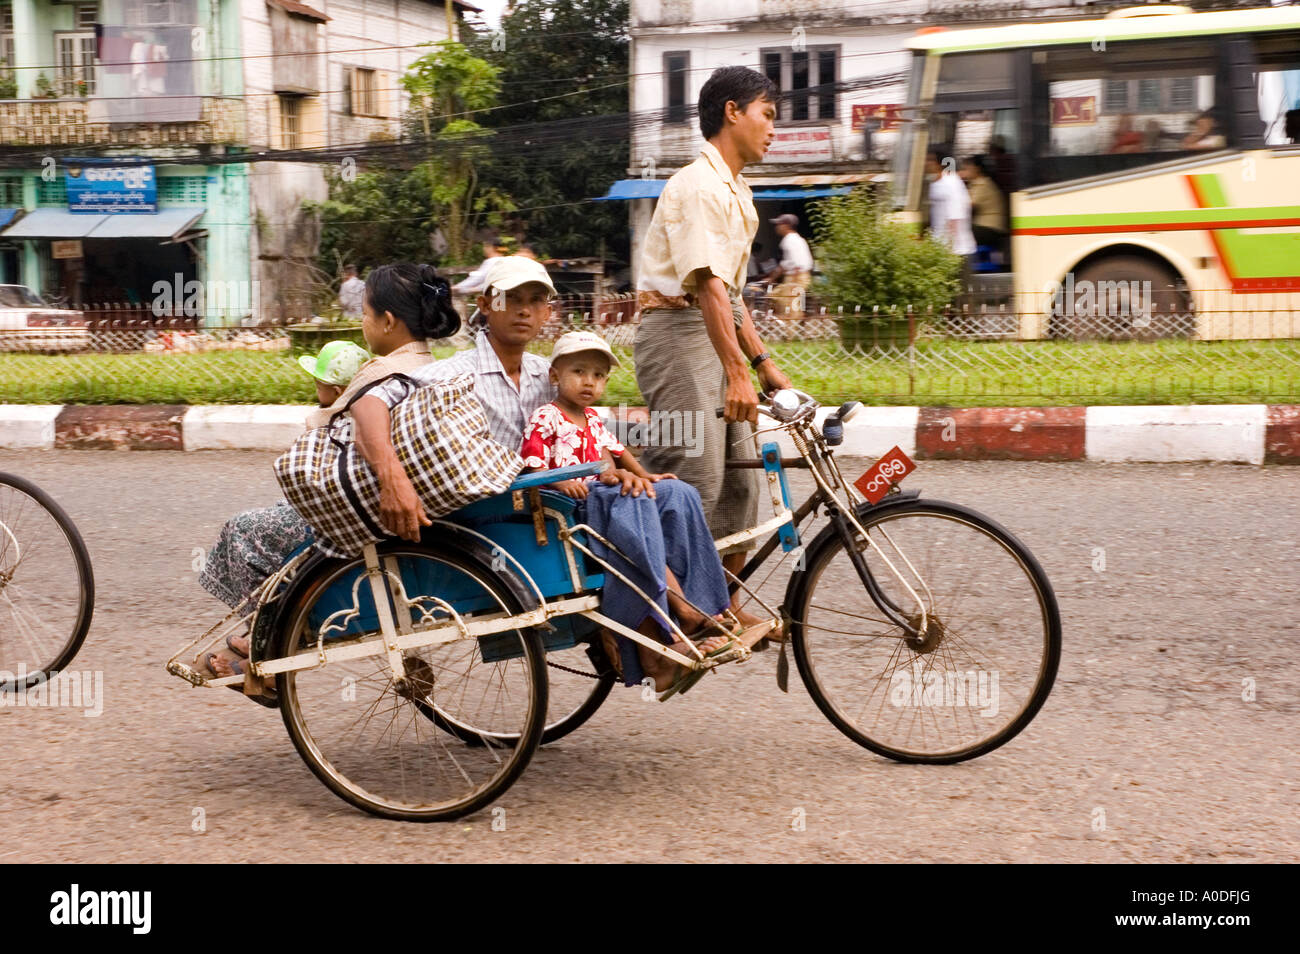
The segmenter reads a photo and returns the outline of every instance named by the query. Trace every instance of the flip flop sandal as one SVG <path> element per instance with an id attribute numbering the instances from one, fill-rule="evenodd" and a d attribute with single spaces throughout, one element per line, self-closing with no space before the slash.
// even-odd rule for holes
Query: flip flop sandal
<path id="1" fill-rule="evenodd" d="M 705 669 L 680 670 L 674 681 L 658 698 L 661 703 L 676 694 L 686 692 L 696 684 L 709 670 Z M 737 642 L 733 639 L 719 647 L 705 654 L 706 658 L 716 657 L 734 648 Z"/>
<path id="2" fill-rule="evenodd" d="M 226 635 L 225 644 L 229 651 L 237 656 L 241 659 L 249 659 L 248 653 L 241 651 L 233 645 L 233 639 L 238 636 L 242 636 L 247 639 L 250 634 L 233 634 Z"/>
<path id="3" fill-rule="evenodd" d="M 226 687 L 237 692 L 242 696 L 264 707 L 271 708 L 279 708 L 278 694 L 273 691 L 252 695 L 245 693 L 242 685 L 236 684 L 231 684 Z M 214 653 L 206 653 L 202 661 L 215 678 L 224 678 L 216 674 L 216 670 L 212 665 L 212 660 L 219 657 Z M 236 675 L 244 675 L 245 671 L 242 660 L 238 659 L 225 660 Z"/>
<path id="4" fill-rule="evenodd" d="M 781 642 L 780 638 L 773 639 L 772 633 L 778 633 L 783 625 L 783 620 L 774 617 L 744 628 L 735 637 L 744 645 L 748 645 L 751 651 L 763 651 L 757 648 L 761 643 L 765 650 L 770 640 Z M 752 645 L 743 641 L 746 634 L 763 628 L 763 634 Z"/>

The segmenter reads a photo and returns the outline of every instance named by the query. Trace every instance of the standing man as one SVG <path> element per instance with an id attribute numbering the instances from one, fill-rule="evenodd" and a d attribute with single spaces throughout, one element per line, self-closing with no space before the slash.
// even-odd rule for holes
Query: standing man
<path id="1" fill-rule="evenodd" d="M 799 218 L 793 214 L 784 214 L 770 220 L 780 238 L 780 247 L 779 279 L 786 287 L 785 292 L 792 300 L 785 314 L 791 317 L 802 317 L 804 300 L 811 281 L 814 263 L 811 251 L 807 242 L 798 232 Z"/>
<path id="2" fill-rule="evenodd" d="M 762 160 L 774 135 L 776 88 L 766 76 L 748 68 L 734 66 L 717 69 L 702 87 L 698 104 L 699 126 L 706 143 L 697 159 L 667 180 L 645 240 L 640 266 L 638 304 L 642 314 L 634 345 L 636 378 L 654 419 L 672 414 L 697 435 L 694 453 L 686 446 L 663 446 L 655 435 L 643 458 L 649 470 L 674 473 L 697 488 L 714 538 L 746 530 L 756 522 L 759 484 L 756 470 L 725 470 L 725 459 L 733 454 L 754 458 L 753 425 L 757 420 L 758 397 L 749 374 L 756 369 L 765 391 L 791 386 L 766 351 L 740 295 L 747 275 L 747 263 L 758 222 L 750 188 L 739 173 L 746 164 Z M 738 573 L 752 544 L 741 544 L 737 552 L 723 554 L 727 571 Z M 751 614 L 736 613 L 747 626 L 763 622 Z M 724 420 L 715 416 L 718 407 L 724 407 Z"/>
<path id="3" fill-rule="evenodd" d="M 977 244 L 990 246 L 1000 254 L 1005 255 L 1008 228 L 1007 201 L 997 185 L 985 172 L 979 159 L 972 156 L 962 160 L 957 174 L 966 183 L 971 207 L 971 219 L 973 236 Z"/>
<path id="4" fill-rule="evenodd" d="M 350 264 L 344 267 L 344 280 L 339 291 L 339 301 L 343 319 L 358 320 L 362 318 L 365 289 L 365 282 L 358 277 L 358 270 L 356 265 Z"/>
<path id="5" fill-rule="evenodd" d="M 976 245 L 971 225 L 971 198 L 964 182 L 955 172 L 955 164 L 949 155 L 938 149 L 931 149 L 927 155 L 926 170 L 932 181 L 929 188 L 930 210 L 930 229 L 935 238 L 945 244 L 955 253 L 967 257 L 975 253 Z"/>

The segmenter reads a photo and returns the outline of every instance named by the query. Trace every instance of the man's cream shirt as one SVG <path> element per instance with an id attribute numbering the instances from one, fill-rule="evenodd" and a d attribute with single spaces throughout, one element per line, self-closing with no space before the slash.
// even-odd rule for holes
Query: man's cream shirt
<path id="1" fill-rule="evenodd" d="M 732 174 L 716 147 L 706 142 L 698 159 L 669 178 L 658 201 L 642 250 L 638 287 L 671 297 L 697 293 L 693 271 L 704 267 L 723 280 L 731 297 L 737 296 L 745 284 L 748 256 L 759 224 L 750 188 L 742 176 Z"/>

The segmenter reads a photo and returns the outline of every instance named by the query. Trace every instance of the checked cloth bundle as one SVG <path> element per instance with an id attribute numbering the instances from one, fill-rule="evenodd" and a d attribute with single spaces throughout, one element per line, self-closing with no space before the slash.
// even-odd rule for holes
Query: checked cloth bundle
<path id="1" fill-rule="evenodd" d="M 483 407 L 475 395 L 473 374 L 421 386 L 406 375 L 394 374 L 369 384 L 331 418 L 329 425 L 307 431 L 274 464 L 275 475 L 287 499 L 312 528 L 318 548 L 331 557 L 352 557 L 368 544 L 391 538 L 380 522 L 380 488 L 377 478 L 352 441 L 351 420 L 338 420 L 354 403 L 372 388 L 396 377 L 409 387 L 408 396 L 391 409 L 391 442 L 429 517 L 447 514 L 483 497 L 504 492 L 524 466 L 518 454 L 491 439 Z"/>

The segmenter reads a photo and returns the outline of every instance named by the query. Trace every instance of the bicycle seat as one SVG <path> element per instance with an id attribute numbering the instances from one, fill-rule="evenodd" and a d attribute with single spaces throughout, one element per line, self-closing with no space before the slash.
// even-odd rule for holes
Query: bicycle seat
<path id="1" fill-rule="evenodd" d="M 542 471 L 521 475 L 507 488 L 507 492 L 532 488 L 554 483 L 570 479 L 576 479 L 598 474 L 603 470 L 605 466 L 603 462 L 594 462 L 574 465 L 557 469 Z"/>

